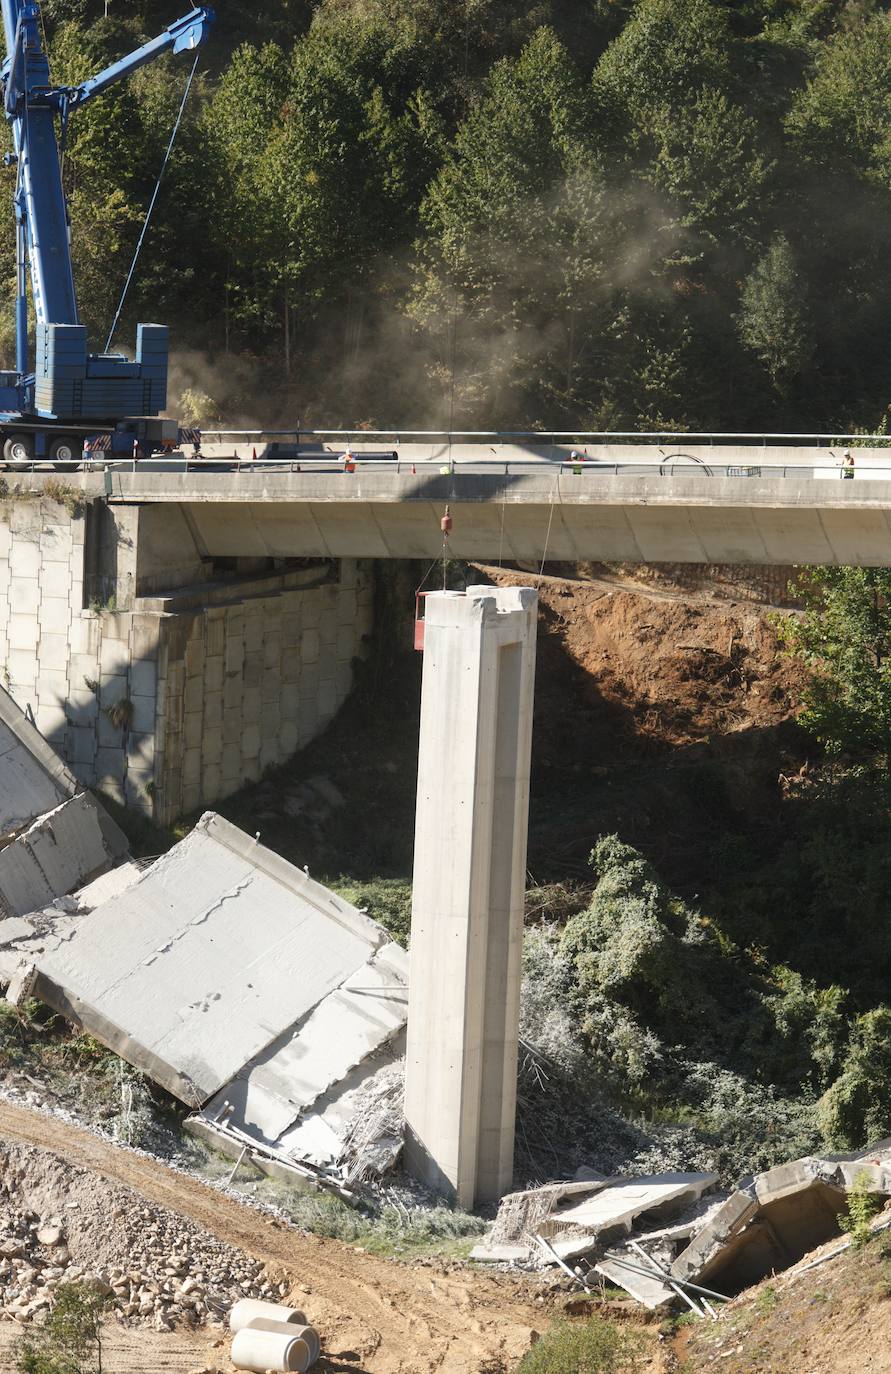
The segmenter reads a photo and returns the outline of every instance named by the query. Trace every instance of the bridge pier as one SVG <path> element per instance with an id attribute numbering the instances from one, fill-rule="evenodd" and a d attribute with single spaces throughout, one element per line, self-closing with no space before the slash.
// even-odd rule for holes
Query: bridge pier
<path id="1" fill-rule="evenodd" d="M 425 632 L 411 933 L 411 975 L 405 1081 L 406 1161 L 413 1174 L 466 1207 L 499 1199 L 510 1187 L 513 1174 L 520 983 L 538 593 L 532 589 L 474 586 L 464 595 L 434 592 L 426 600 Z"/>
<path id="2" fill-rule="evenodd" d="M 176 509 L 50 501 L 34 498 L 0 501 L 0 676 L 13 697 L 68 763 L 78 780 L 166 825 L 181 814 L 215 804 L 304 746 L 326 726 L 351 690 L 354 662 L 373 623 L 371 570 L 352 559 L 293 560 L 208 558 L 192 536 L 185 516 Z"/>

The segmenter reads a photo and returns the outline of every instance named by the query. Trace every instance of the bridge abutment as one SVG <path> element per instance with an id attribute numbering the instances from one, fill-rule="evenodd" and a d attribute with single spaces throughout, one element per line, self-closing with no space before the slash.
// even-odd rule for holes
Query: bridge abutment
<path id="1" fill-rule="evenodd" d="M 292 755 L 326 726 L 352 689 L 353 666 L 373 623 L 373 589 L 370 569 L 354 559 L 276 560 L 265 558 L 211 560 L 201 553 L 179 508 L 66 504 L 36 497 L 0 503 L 0 674 L 9 691 L 83 782 L 162 823 L 219 801 Z"/>

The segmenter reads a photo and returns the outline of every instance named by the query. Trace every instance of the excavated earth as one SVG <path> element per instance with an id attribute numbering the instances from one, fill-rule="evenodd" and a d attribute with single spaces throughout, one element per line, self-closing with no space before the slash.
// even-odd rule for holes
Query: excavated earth
<path id="1" fill-rule="evenodd" d="M 263 1264 L 221 1242 L 202 1227 L 166 1209 L 149 1205 L 135 1192 L 71 1164 L 47 1150 L 14 1143 L 0 1144 L 0 1315 L 23 1323 L 47 1310 L 58 1285 L 72 1281 L 95 1288 L 109 1300 L 109 1310 L 120 1323 L 133 1326 L 149 1324 L 157 1331 L 204 1324 L 223 1327 L 228 1309 L 243 1296 L 278 1301 L 286 1285 L 266 1280 Z"/>
<path id="2" fill-rule="evenodd" d="M 404 1264 L 380 1259 L 335 1241 L 307 1235 L 190 1177 L 52 1117 L 0 1102 L 0 1134 L 5 1182 L 18 1178 L 23 1195 L 1 1201 L 14 1214 L 38 1213 L 25 1221 L 63 1222 L 70 1252 L 111 1283 L 115 1269 L 121 1269 L 125 1238 L 147 1256 L 127 1270 L 170 1281 L 172 1294 L 182 1290 L 182 1256 L 197 1257 L 210 1300 L 266 1289 L 304 1310 L 320 1333 L 326 1354 L 319 1371 L 365 1371 L 369 1374 L 427 1374 L 438 1369 L 464 1374 L 503 1374 L 515 1365 L 547 1318 L 533 1288 L 508 1276 L 478 1274 L 459 1265 L 429 1261 Z M 131 1317 L 109 1321 L 107 1374 L 210 1369 L 229 1370 L 228 1341 L 218 1327 L 191 1331 L 185 1311 L 174 1315 L 175 1297 L 163 1319 L 179 1329 L 158 1332 L 154 1315 L 137 1330 Z M 14 1344 L 24 1325 L 10 1317 L 0 1323 L 0 1371 L 14 1369 Z M 92 1179 L 96 1198 L 75 1221 L 79 1208 L 65 1210 L 65 1200 L 84 1201 Z M 228 1280 L 214 1278 L 224 1257 L 233 1267 Z M 157 1248 L 143 1234 L 143 1225 L 161 1238 Z"/>

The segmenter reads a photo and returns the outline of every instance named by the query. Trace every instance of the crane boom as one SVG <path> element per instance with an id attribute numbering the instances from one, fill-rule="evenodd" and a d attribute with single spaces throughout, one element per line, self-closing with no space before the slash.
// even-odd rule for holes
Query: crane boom
<path id="1" fill-rule="evenodd" d="M 16 166 L 15 210 L 17 247 L 16 334 L 16 374 L 0 374 L 0 429 L 7 409 L 55 420 L 67 417 L 117 419 L 138 403 L 137 415 L 154 415 L 166 405 L 167 333 L 165 326 L 140 325 L 135 364 L 120 355 L 87 354 L 85 332 L 80 324 L 71 255 L 68 212 L 62 179 L 57 119 L 65 133 L 70 114 L 167 51 L 175 53 L 197 49 L 206 39 L 215 14 L 208 6 L 195 7 L 155 38 L 77 86 L 53 86 L 44 45 L 40 7 L 34 0 L 0 0 L 7 55 L 0 68 L 4 110 L 12 132 L 13 151 L 5 159 Z M 29 267 L 37 343 L 33 384 L 28 364 L 28 320 L 27 277 Z M 18 404 L 11 406 L 13 390 Z"/>

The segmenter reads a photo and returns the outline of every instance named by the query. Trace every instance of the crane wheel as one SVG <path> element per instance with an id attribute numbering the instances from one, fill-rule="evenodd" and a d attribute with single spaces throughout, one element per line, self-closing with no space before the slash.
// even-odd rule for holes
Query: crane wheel
<path id="1" fill-rule="evenodd" d="M 80 466 L 82 451 L 75 439 L 69 436 L 61 436 L 51 442 L 49 449 L 49 459 L 56 471 L 63 472 L 77 471 Z"/>
<path id="2" fill-rule="evenodd" d="M 34 461 L 34 441 L 32 436 L 26 433 L 10 434 L 3 442 L 3 460 L 8 468 L 19 470 L 29 467 Z"/>

